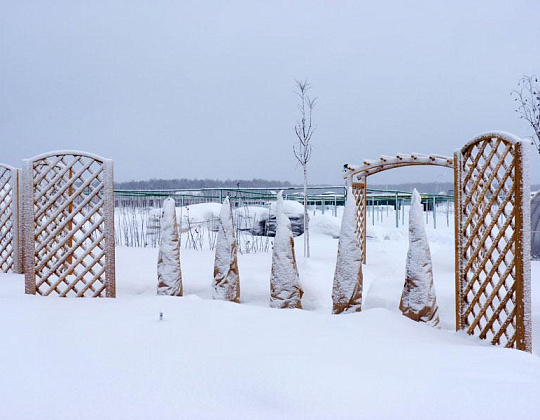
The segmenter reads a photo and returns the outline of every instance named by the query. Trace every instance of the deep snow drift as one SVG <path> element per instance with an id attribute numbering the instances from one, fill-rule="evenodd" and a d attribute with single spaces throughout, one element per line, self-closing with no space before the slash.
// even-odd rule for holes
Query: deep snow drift
<path id="1" fill-rule="evenodd" d="M 423 419 L 538 418 L 540 409 L 540 297 L 537 292 L 540 278 L 540 264 L 533 263 L 533 354 L 498 348 L 454 331 L 453 226 L 427 227 L 442 330 L 411 321 L 400 314 L 398 307 L 403 284 L 408 243 L 407 227 L 394 228 L 391 212 L 386 225 L 368 226 L 368 252 L 364 275 L 363 313 L 332 315 L 332 285 L 338 241 L 314 228 L 312 232 L 312 257 L 308 262 L 299 256 L 298 268 L 305 293 L 302 300 L 304 310 L 269 309 L 271 253 L 237 255 L 242 278 L 241 304 L 212 300 L 214 252 L 182 249 L 182 272 L 185 297 L 156 296 L 156 248 L 117 248 L 117 299 L 66 299 L 25 295 L 22 275 L 0 275 L 0 419 L 205 419 L 222 418 L 245 419 L 305 418 L 314 419 L 359 418 L 379 419 L 410 418 Z M 319 221 L 321 226 L 333 226 L 332 216 L 324 215 L 328 222 Z M 294 239 L 301 246 L 302 236 Z"/>

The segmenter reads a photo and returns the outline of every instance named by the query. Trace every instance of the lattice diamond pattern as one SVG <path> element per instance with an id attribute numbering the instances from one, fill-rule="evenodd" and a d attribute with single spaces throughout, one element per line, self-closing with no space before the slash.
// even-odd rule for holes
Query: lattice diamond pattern
<path id="1" fill-rule="evenodd" d="M 104 181 L 103 164 L 89 157 L 76 155 L 58 155 L 36 161 L 33 165 L 34 195 L 34 233 L 36 241 L 34 258 L 35 266 L 36 292 L 42 295 L 49 295 L 54 292 L 62 296 L 103 296 L 106 287 L 105 260 L 106 253 L 104 235 L 105 228 L 103 208 L 104 200 Z"/>
<path id="2" fill-rule="evenodd" d="M 515 206 L 516 186 L 516 151 L 512 143 L 505 142 L 500 138 L 490 138 L 475 144 L 462 154 L 463 175 L 461 183 L 462 200 L 461 253 L 463 268 L 461 272 L 462 322 L 469 333 L 507 347 L 515 347 L 517 326 L 516 307 L 516 211 Z"/>
<path id="3" fill-rule="evenodd" d="M 354 183 L 352 186 L 352 191 L 356 201 L 356 215 L 357 221 L 356 232 L 358 236 L 362 257 L 362 261 L 365 265 L 366 261 L 366 234 L 367 236 L 366 227 L 367 208 L 366 195 L 366 183 L 364 182 L 362 183 Z"/>
<path id="4" fill-rule="evenodd" d="M 14 189 L 12 183 L 12 169 L 0 166 L 0 272 L 6 273 L 14 270 L 14 239 L 15 229 L 13 209 L 12 206 Z"/>

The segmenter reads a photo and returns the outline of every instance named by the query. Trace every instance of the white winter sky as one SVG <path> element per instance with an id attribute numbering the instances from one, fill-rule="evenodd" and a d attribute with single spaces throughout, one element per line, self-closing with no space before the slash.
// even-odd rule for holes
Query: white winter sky
<path id="1" fill-rule="evenodd" d="M 159 178 L 268 178 L 301 183 L 303 177 L 292 156 L 293 128 L 298 116 L 294 80 L 308 78 L 319 101 L 315 114 L 316 130 L 310 176 L 312 182 L 340 184 L 342 164 L 399 152 L 422 152 L 449 155 L 477 133 L 494 129 L 509 131 L 521 136 L 531 134 L 526 124 L 518 119 L 510 94 L 523 74 L 540 73 L 539 29 L 540 1 L 532 1 L 191 1 L 5 1 L 0 4 L 0 161 L 20 167 L 21 159 L 55 149 L 81 149 L 114 159 L 116 180 Z M 397 170 L 373 177 L 376 182 L 451 180 L 451 171 L 439 168 Z M 533 153 L 533 181 L 540 182 L 539 157 Z"/>

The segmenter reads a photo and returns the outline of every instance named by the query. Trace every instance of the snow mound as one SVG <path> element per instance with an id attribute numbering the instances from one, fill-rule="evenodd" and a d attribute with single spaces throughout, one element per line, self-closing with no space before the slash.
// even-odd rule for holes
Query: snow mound
<path id="1" fill-rule="evenodd" d="M 304 211 L 303 204 L 296 201 L 288 200 L 283 200 L 283 209 L 284 213 L 288 216 L 295 216 L 302 215 Z M 276 215 L 276 210 L 277 202 L 272 202 L 270 206 L 270 211 L 272 215 Z"/>
<path id="2" fill-rule="evenodd" d="M 315 216 L 311 216 L 310 219 L 309 226 L 312 233 L 318 233 L 330 236 L 335 239 L 339 238 L 341 223 L 340 219 L 331 215 L 324 214 L 316 214 Z"/>

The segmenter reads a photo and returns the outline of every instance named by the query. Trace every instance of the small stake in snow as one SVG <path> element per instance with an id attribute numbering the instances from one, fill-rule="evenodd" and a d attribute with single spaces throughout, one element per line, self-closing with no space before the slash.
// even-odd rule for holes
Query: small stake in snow
<path id="1" fill-rule="evenodd" d="M 406 316 L 416 321 L 423 322 L 436 327 L 439 323 L 438 308 L 433 280 L 433 275 L 432 264 L 429 246 L 422 217 L 423 208 L 422 210 L 421 198 L 416 188 L 413 193 L 409 215 L 409 248 L 407 256 L 406 271 L 406 279 L 399 307 L 402 313 Z"/>
<path id="2" fill-rule="evenodd" d="M 160 312 L 159 316 L 159 320 L 162 321 L 163 319 L 163 312 Z"/>
<path id="3" fill-rule="evenodd" d="M 272 263 L 270 284 L 271 288 L 270 307 L 275 308 L 302 308 L 301 300 L 303 291 L 299 283 L 299 277 L 294 248 L 294 241 L 290 221 L 284 211 L 284 208 L 282 195 L 283 191 L 279 191 L 277 198 L 276 219 L 276 232 L 272 255 Z"/>
<path id="4" fill-rule="evenodd" d="M 174 199 L 169 197 L 163 202 L 163 210 L 161 218 L 161 237 L 159 250 L 157 272 L 158 270 L 158 276 L 157 295 L 182 296 L 183 292 L 180 259 L 180 247 L 178 226 L 176 216 L 176 209 Z"/>

